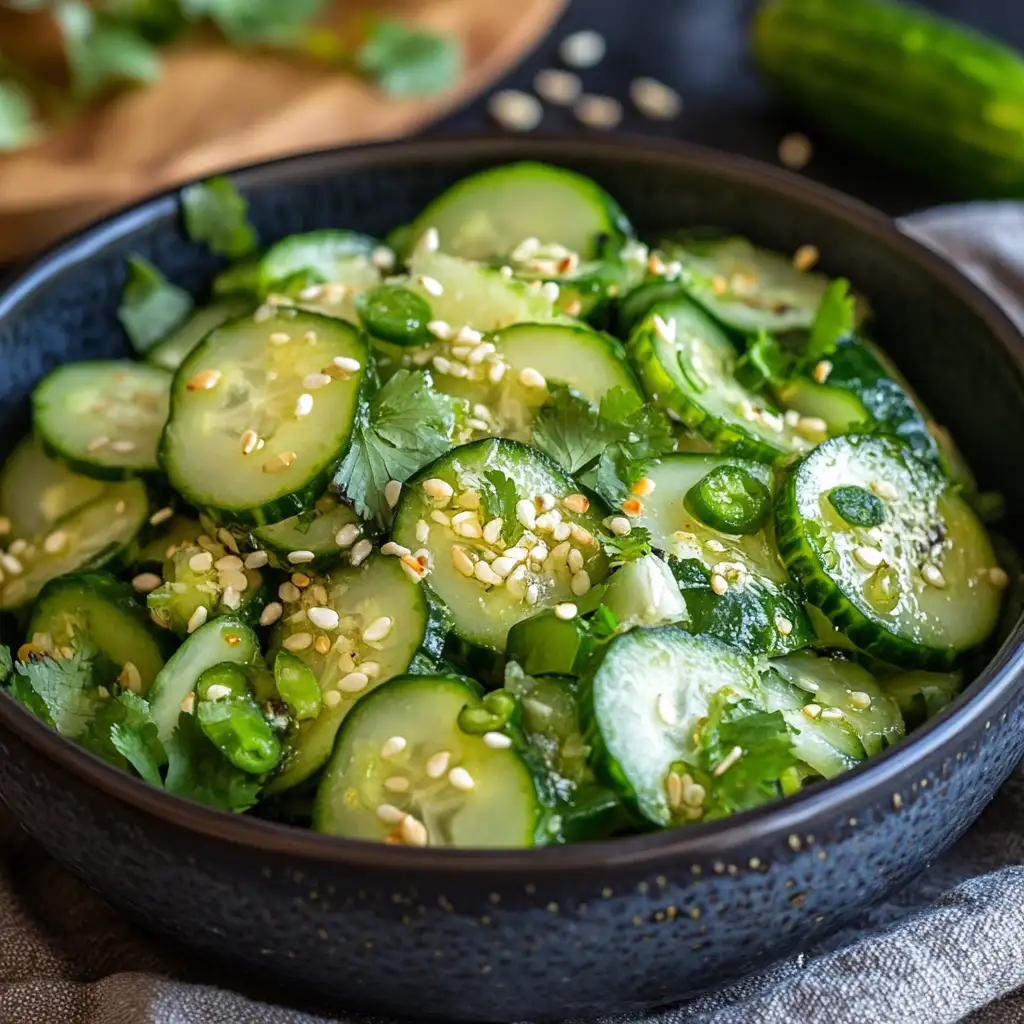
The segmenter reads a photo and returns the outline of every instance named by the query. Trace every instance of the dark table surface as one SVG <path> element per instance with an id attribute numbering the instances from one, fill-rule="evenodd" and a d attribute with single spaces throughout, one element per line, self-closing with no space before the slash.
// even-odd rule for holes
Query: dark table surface
<path id="1" fill-rule="evenodd" d="M 757 0 L 574 0 L 537 50 L 494 88 L 529 89 L 538 69 L 559 65 L 556 46 L 567 33 L 584 28 L 598 30 L 608 41 L 608 53 L 600 66 L 582 73 L 585 91 L 615 96 L 624 102 L 623 130 L 695 142 L 776 163 L 778 142 L 786 132 L 805 130 L 814 144 L 814 155 L 804 174 L 849 193 L 895 215 L 962 198 L 942 191 L 834 147 L 778 103 L 760 81 L 746 54 L 745 27 Z M 923 0 L 923 5 L 988 32 L 1024 51 L 1024 4 L 1019 0 Z M 645 74 L 675 87 L 684 99 L 682 116 L 667 125 L 647 120 L 630 108 L 626 95 L 630 80 Z M 486 95 L 434 127 L 434 131 L 468 131 L 488 125 Z M 565 108 L 547 107 L 541 130 L 587 133 Z M 512 0 L 479 0 L 483 2 L 516 2 Z"/>

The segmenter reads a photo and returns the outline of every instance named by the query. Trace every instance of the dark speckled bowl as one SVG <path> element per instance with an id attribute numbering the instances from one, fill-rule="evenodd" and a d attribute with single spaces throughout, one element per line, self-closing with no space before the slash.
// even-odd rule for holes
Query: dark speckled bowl
<path id="1" fill-rule="evenodd" d="M 1019 624 L 983 673 L 950 710 L 902 744 L 859 769 L 780 803 L 722 821 L 636 838 L 565 848 L 500 852 L 417 850 L 339 840 L 213 811 L 166 795 L 99 762 L 31 718 L 6 696 L 0 697 L 0 793 L 23 824 L 53 855 L 144 925 L 329 1004 L 478 1021 L 539 1020 L 641 1008 L 686 997 L 818 940 L 912 877 L 967 829 L 1024 752 Z M 957 437 L 984 485 L 1004 492 L 1014 522 L 1024 513 L 1024 477 L 1006 445 L 1024 433 L 1022 341 L 1003 315 L 963 277 L 872 210 L 784 172 L 693 148 L 651 149 L 638 144 L 464 138 L 310 154 L 237 173 L 263 239 L 318 227 L 347 226 L 378 234 L 409 218 L 453 180 L 485 166 L 526 157 L 561 163 L 592 175 L 617 197 L 642 231 L 688 224 L 720 223 L 786 252 L 811 241 L 821 249 L 824 270 L 849 276 L 875 307 L 882 343 Z M 174 194 L 166 194 L 105 221 L 41 259 L 7 288 L 0 301 L 0 436 L 8 449 L 27 420 L 27 394 L 43 373 L 63 361 L 122 354 L 126 348 L 115 317 L 128 252 L 142 252 L 176 281 L 200 294 L 219 262 L 183 237 Z"/>

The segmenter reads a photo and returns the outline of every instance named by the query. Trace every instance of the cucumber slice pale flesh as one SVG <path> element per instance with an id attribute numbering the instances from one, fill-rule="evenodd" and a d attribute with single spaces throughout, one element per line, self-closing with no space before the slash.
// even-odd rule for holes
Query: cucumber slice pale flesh
<path id="1" fill-rule="evenodd" d="M 288 570 L 293 566 L 288 556 L 295 551 L 310 552 L 314 557 L 302 564 L 308 568 L 320 568 L 350 556 L 354 546 L 364 535 L 366 527 L 351 506 L 331 492 L 320 497 L 311 509 L 277 523 L 256 528 L 250 533 L 255 546 L 268 552 L 275 564 Z"/>
<path id="2" fill-rule="evenodd" d="M 197 309 L 178 327 L 169 335 L 146 352 L 146 361 L 172 372 L 176 370 L 192 350 L 213 330 L 228 321 L 243 315 L 252 310 L 255 299 L 245 295 L 229 295 L 215 300 Z"/>

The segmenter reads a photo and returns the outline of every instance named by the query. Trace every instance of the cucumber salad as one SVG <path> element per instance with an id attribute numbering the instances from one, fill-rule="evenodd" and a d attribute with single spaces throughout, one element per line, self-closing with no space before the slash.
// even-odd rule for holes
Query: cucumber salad
<path id="1" fill-rule="evenodd" d="M 129 259 L 119 319 L 139 358 L 71 363 L 51 371 L 32 393 L 32 430 L 7 459 L 0 477 L 0 601 L 10 647 L 0 649 L 3 685 L 26 709 L 94 754 L 177 796 L 339 836 L 414 846 L 520 847 L 589 840 L 708 821 L 794 793 L 877 754 L 948 705 L 985 660 L 1018 576 L 1012 554 L 985 530 L 996 502 L 978 491 L 960 455 L 876 343 L 869 305 L 844 281 L 819 274 L 813 245 L 782 255 L 720 231 L 675 229 L 640 242 L 615 200 L 581 174 L 539 163 L 495 167 L 459 182 L 383 240 L 339 227 L 293 235 L 260 247 L 244 200 L 224 178 L 185 189 L 182 215 L 191 238 L 228 258 L 201 304 L 139 255 Z"/>

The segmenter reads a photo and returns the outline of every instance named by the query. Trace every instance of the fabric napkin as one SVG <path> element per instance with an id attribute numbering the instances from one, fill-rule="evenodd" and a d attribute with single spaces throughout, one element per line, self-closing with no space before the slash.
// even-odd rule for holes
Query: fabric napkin
<path id="1" fill-rule="evenodd" d="M 667 1011 L 571 1024 L 905 1024 L 1024 1024 L 1024 771 L 1020 767 L 970 832 L 916 880 L 829 941 L 724 989 Z M 0 810 L 0 1023 L 5 1024 L 238 1024 L 398 1024 L 342 1013 L 331 1017 L 275 1005 L 249 981 L 229 977 L 209 963 L 188 960 L 127 922 L 47 856 Z M 951 258 L 997 299 L 1024 330 L 1024 205 L 1000 203 L 941 208 L 907 218 L 900 226 Z"/>

